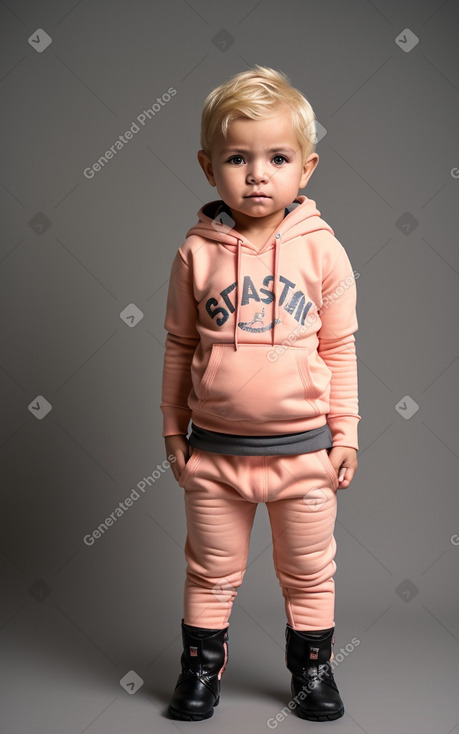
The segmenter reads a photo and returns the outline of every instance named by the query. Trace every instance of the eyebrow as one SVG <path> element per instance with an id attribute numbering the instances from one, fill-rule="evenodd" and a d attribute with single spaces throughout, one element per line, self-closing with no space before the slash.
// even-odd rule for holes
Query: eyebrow
<path id="1" fill-rule="evenodd" d="M 267 152 L 272 153 L 280 151 L 291 153 L 295 153 L 295 150 L 288 146 L 280 145 L 269 149 L 268 148 Z M 222 150 L 222 154 L 227 154 L 231 152 L 236 152 L 245 153 L 250 152 L 251 149 L 240 147 L 232 147 L 230 148 L 225 148 Z"/>

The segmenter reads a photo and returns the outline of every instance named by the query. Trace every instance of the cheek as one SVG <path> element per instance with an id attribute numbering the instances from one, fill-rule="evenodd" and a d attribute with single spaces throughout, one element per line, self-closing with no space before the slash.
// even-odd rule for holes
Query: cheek
<path id="1" fill-rule="evenodd" d="M 299 171 L 294 171 L 293 172 L 291 168 L 290 171 L 286 172 L 284 176 L 279 176 L 278 179 L 279 185 L 280 185 L 289 189 L 295 188 L 300 180 L 301 176 Z"/>
<path id="2" fill-rule="evenodd" d="M 239 184 L 243 176 L 242 172 L 235 168 L 233 169 L 223 171 L 225 172 L 220 172 L 218 180 L 222 186 L 230 188 L 235 185 Z"/>

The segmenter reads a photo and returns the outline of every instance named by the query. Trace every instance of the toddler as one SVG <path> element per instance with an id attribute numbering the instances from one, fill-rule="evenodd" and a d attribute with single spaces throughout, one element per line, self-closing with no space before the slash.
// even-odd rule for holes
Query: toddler
<path id="1" fill-rule="evenodd" d="M 217 188 L 219 199 L 204 205 L 176 255 L 171 270 L 165 325 L 167 331 L 161 405 L 167 456 L 175 455 L 172 471 L 184 493 L 187 528 L 181 671 L 167 712 L 174 719 L 197 721 L 211 717 L 220 698 L 221 677 L 227 663 L 229 617 L 246 569 L 250 536 L 258 502 L 266 503 L 272 534 L 274 567 L 286 603 L 286 664 L 291 674 L 291 689 L 298 716 L 313 721 L 335 720 L 343 715 L 344 707 L 333 675 L 335 538 L 334 533 L 338 489 L 349 487 L 357 467 L 358 386 L 354 334 L 357 330 L 355 277 L 348 256 L 329 225 L 322 219 L 314 201 L 298 193 L 308 182 L 320 158 L 315 151 L 315 116 L 310 104 L 281 72 L 258 65 L 224 82 L 207 96 L 202 114 L 200 165 L 210 185 Z"/>

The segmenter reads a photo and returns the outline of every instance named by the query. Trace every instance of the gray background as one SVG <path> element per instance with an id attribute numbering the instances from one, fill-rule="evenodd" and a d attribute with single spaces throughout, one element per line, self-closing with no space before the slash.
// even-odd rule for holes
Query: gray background
<path id="1" fill-rule="evenodd" d="M 291 715 L 277 725 L 283 734 L 317 729 L 356 734 L 459 732 L 458 676 L 459 628 L 457 605 L 459 543 L 457 339 L 458 276 L 457 217 L 459 186 L 457 0 L 314 2 L 171 0 L 167 3 L 75 0 L 0 1 L 1 199 L 3 227 L 0 252 L 1 332 L 0 386 L 2 395 L 0 559 L 4 588 L 0 625 L 0 734 L 103 734 L 189 731 L 271 731 L 266 722 L 290 701 L 290 675 L 284 665 L 284 606 L 272 563 L 272 546 L 266 506 L 258 506 L 246 578 L 235 603 L 230 626 L 230 661 L 222 683 L 222 700 L 211 721 L 189 725 L 163 716 L 179 671 L 185 527 L 182 491 L 167 470 L 92 547 L 82 541 L 164 460 L 159 404 L 164 338 L 163 323 L 169 271 L 175 253 L 202 204 L 216 197 L 198 166 L 200 112 L 207 93 L 230 76 L 257 63 L 280 69 L 306 94 L 327 134 L 318 144 L 319 165 L 306 190 L 345 247 L 358 276 L 358 357 L 361 411 L 359 468 L 352 487 L 339 493 L 335 654 L 355 637 L 360 641 L 335 670 L 347 713 L 339 722 L 312 725 Z M 178 92 L 90 181 L 83 173 L 171 86 Z M 420 41 L 407 53 L 395 40 L 407 27 Z M 119 315 L 134 303 L 144 316 L 131 327 Z M 42 28 L 53 40 L 41 53 L 33 43 Z M 43 398 L 52 406 L 40 420 Z"/>

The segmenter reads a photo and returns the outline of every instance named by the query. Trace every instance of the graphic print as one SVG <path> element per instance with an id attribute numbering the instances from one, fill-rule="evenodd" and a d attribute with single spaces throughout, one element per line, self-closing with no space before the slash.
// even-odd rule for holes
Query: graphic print
<path id="1" fill-rule="evenodd" d="M 313 304 L 302 290 L 298 289 L 296 284 L 284 276 L 280 274 L 278 280 L 281 287 L 278 297 L 278 305 L 295 319 L 299 324 L 304 325 L 307 314 Z M 217 297 L 211 297 L 206 302 L 206 311 L 220 328 L 236 310 L 237 282 L 233 282 L 225 288 L 221 290 Z M 269 305 L 274 301 L 274 293 L 269 286 L 273 283 L 273 275 L 268 275 L 263 280 L 261 285 L 256 286 L 250 276 L 244 276 L 240 306 L 248 306 L 252 300 L 262 304 Z M 238 322 L 238 327 L 246 331 L 257 332 L 267 331 L 283 321 L 279 318 L 267 325 L 263 325 L 265 314 L 265 305 L 260 310 L 256 311 L 250 321 Z M 254 326 L 261 323 L 260 327 Z"/>
<path id="2" fill-rule="evenodd" d="M 258 333 L 267 331 L 273 328 L 274 324 L 280 324 L 281 320 L 276 317 L 275 321 L 265 326 L 263 326 L 265 312 L 264 306 L 261 312 L 256 312 L 252 321 L 248 322 L 238 322 L 238 327 L 246 331 L 254 333 Z M 259 323 L 263 325 L 257 328 L 253 326 L 255 323 Z"/>

